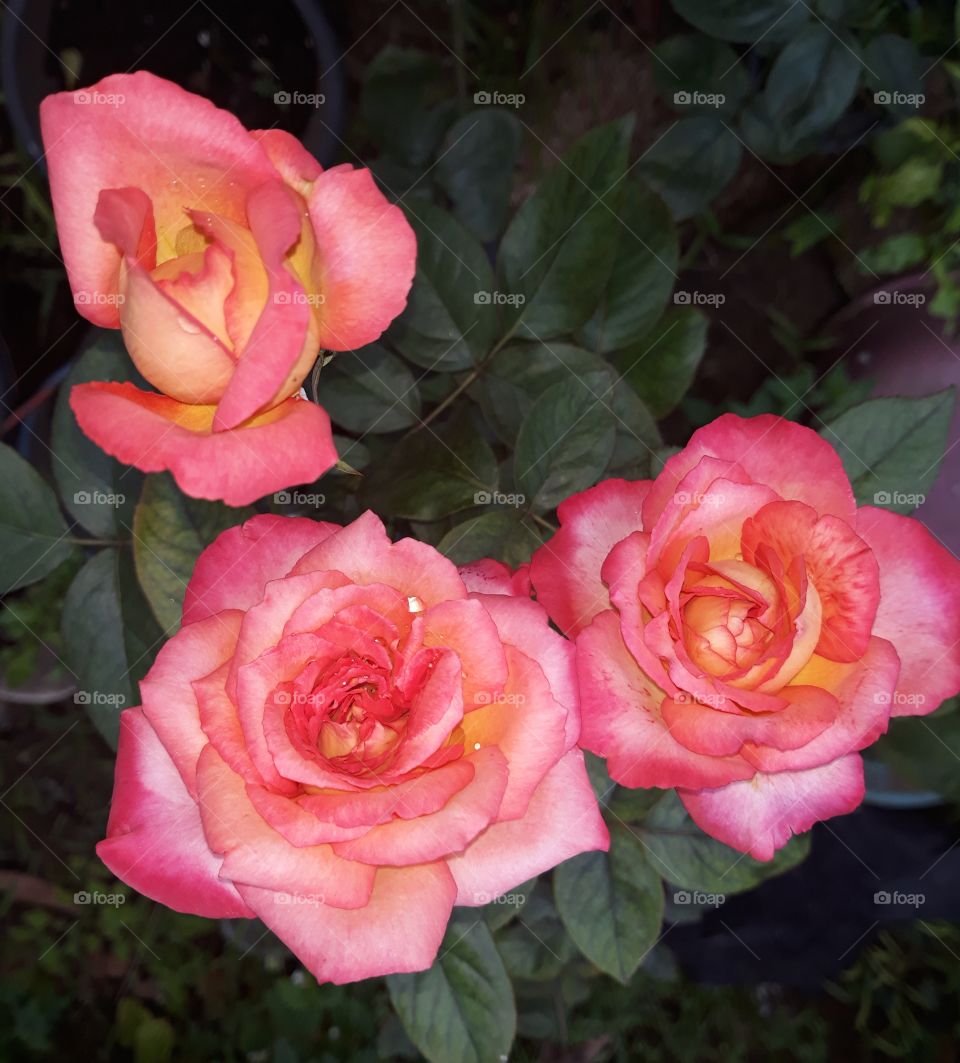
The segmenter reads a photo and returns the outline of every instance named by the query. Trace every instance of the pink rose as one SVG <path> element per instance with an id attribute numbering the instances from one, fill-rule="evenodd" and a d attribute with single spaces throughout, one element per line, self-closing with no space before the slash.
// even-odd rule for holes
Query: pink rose
<path id="1" fill-rule="evenodd" d="M 429 545 L 407 539 L 391 544 L 378 518 L 369 512 L 347 526 L 262 515 L 224 533 L 200 556 L 187 591 L 181 630 L 165 645 L 141 687 L 143 706 L 124 712 L 108 834 L 97 852 L 114 873 L 137 890 L 177 910 L 213 917 L 259 916 L 319 979 L 343 982 L 393 972 L 422 970 L 433 962 L 453 905 L 478 906 L 581 851 L 607 848 L 608 838 L 576 743 L 579 728 L 572 646 L 550 628 L 544 609 L 524 596 L 470 593 L 455 566 Z"/>
<path id="2" fill-rule="evenodd" d="M 733 847 L 765 861 L 795 833 L 858 806 L 865 792 L 860 751 L 884 733 L 891 716 L 929 713 L 960 688 L 960 565 L 917 521 L 872 507 L 858 508 L 834 448 L 809 429 L 770 415 L 746 420 L 727 414 L 696 433 L 653 482 L 610 480 L 567 500 L 559 509 L 562 528 L 534 557 L 530 571 L 538 598 L 556 623 L 576 641 L 584 747 L 606 757 L 611 776 L 628 787 L 674 787 L 700 828 Z"/>
<path id="3" fill-rule="evenodd" d="M 145 392 L 129 383 L 92 382 L 74 387 L 70 403 L 84 432 L 109 454 L 149 472 L 169 469 L 186 494 L 242 505 L 281 488 L 315 479 L 337 461 L 328 418 L 321 408 L 297 396 L 321 349 L 351 350 L 375 340 L 404 307 L 414 270 L 415 238 L 400 209 L 385 200 L 368 171 L 340 165 L 326 171 L 286 131 L 247 131 L 235 117 L 172 83 L 145 72 L 110 76 L 88 89 L 51 95 L 41 105 L 42 129 L 60 243 L 77 309 L 95 325 L 121 329 L 133 363 L 157 392 Z"/>

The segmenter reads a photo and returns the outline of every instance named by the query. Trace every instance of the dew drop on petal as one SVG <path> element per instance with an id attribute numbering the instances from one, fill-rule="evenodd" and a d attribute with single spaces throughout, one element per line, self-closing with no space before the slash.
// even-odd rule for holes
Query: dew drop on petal
<path id="1" fill-rule="evenodd" d="M 408 610 L 412 613 L 424 612 L 424 607 L 422 602 L 417 596 L 408 596 Z"/>
<path id="2" fill-rule="evenodd" d="M 178 316 L 177 321 L 178 326 L 185 332 L 191 334 L 198 334 L 201 330 L 199 325 L 192 321 L 182 316 Z"/>
<path id="3" fill-rule="evenodd" d="M 476 750 L 480 750 L 482 745 L 478 742 L 474 744 L 474 749 Z"/>

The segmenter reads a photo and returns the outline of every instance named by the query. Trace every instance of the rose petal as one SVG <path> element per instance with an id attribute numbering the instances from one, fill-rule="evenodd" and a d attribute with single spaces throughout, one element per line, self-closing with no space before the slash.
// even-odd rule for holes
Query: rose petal
<path id="1" fill-rule="evenodd" d="M 122 185 L 140 188 L 153 203 L 161 260 L 174 256 L 177 232 L 187 223 L 182 212 L 185 202 L 245 222 L 244 204 L 249 190 L 277 175 L 265 151 L 234 116 L 215 107 L 212 103 L 146 71 L 111 76 L 80 92 L 63 92 L 46 97 L 40 107 L 41 125 L 59 239 L 73 293 L 117 294 L 120 253 L 100 237 L 93 220 L 99 193 L 118 184 L 118 160 L 122 160 Z M 82 307 L 86 317 L 100 326 L 117 327 L 117 304 L 97 299 Z"/>
<path id="2" fill-rule="evenodd" d="M 492 824 L 461 854 L 450 858 L 449 866 L 458 887 L 457 904 L 468 906 L 483 905 L 529 879 L 582 852 L 608 849 L 609 836 L 586 772 L 581 751 L 573 750 L 566 753 L 542 780 L 521 819 Z"/>
<path id="3" fill-rule="evenodd" d="M 456 895 L 456 886 L 445 863 L 440 862 L 412 867 L 378 869 L 370 903 L 360 910 L 345 910 L 317 904 L 300 905 L 290 902 L 289 895 L 242 885 L 238 890 L 254 912 L 291 949 L 318 980 L 339 984 L 387 974 L 424 970 L 432 964 L 441 943 Z"/>
<path id="4" fill-rule="evenodd" d="M 610 611 L 598 615 L 577 638 L 577 665 L 581 695 L 581 746 L 607 759 L 610 776 L 627 787 L 715 786 L 752 776 L 754 769 L 741 758 L 704 756 L 688 750 L 673 737 L 659 714 L 664 694 L 639 668 L 624 644 L 617 615 Z"/>
<path id="5" fill-rule="evenodd" d="M 816 822 L 854 811 L 864 798 L 863 759 L 855 753 L 807 770 L 770 774 L 758 773 L 754 778 L 716 789 L 694 791 L 678 789 L 678 794 L 694 821 L 706 832 L 720 841 L 759 860 L 770 860 L 792 835 L 806 831 Z"/>
<path id="6" fill-rule="evenodd" d="M 559 531 L 535 553 L 531 562 L 530 574 L 538 599 L 558 626 L 570 637 L 575 637 L 597 614 L 611 606 L 607 591 L 601 579 L 601 568 L 611 548 L 618 542 L 642 527 L 641 510 L 652 481 L 629 481 L 612 478 L 567 499 L 558 507 Z"/>
<path id="7" fill-rule="evenodd" d="M 901 669 L 891 715 L 926 715 L 960 690 L 960 578 L 960 564 L 919 521 L 873 507 L 864 507 L 858 512 L 857 531 L 873 550 L 880 568 L 880 603 L 874 628 L 875 634 L 892 642 L 901 660 Z"/>
<path id="8" fill-rule="evenodd" d="M 752 481 L 770 487 L 783 499 L 803 501 L 815 508 L 819 514 L 832 514 L 852 524 L 855 519 L 856 508 L 849 482 L 836 451 L 814 431 L 780 417 L 767 415 L 745 419 L 733 414 L 725 414 L 694 433 L 686 447 L 667 461 L 645 501 L 643 527 L 651 529 L 684 478 L 705 456 L 738 463 Z"/>
<path id="9" fill-rule="evenodd" d="M 204 499 L 220 499 L 233 506 L 241 506 L 293 484 L 312 482 L 337 461 L 327 412 L 311 402 L 292 398 L 230 432 L 211 432 L 215 407 L 186 405 L 161 395 L 144 392 L 129 383 L 92 383 L 80 384 L 71 389 L 70 404 L 83 432 L 101 448 L 122 462 L 152 473 L 169 469 L 183 492 Z"/>
<path id="10" fill-rule="evenodd" d="M 221 861 L 207 846 L 197 805 L 184 786 L 182 778 L 139 706 L 122 713 L 113 796 L 106 838 L 97 845 L 98 856 L 116 876 L 141 893 L 177 911 L 214 918 L 253 917 L 232 884 L 218 879 Z"/>
<path id="11" fill-rule="evenodd" d="M 308 198 L 309 215 L 316 237 L 316 288 L 322 293 L 320 346 L 333 350 L 354 350 L 376 340 L 405 306 L 415 269 L 416 243 L 414 234 L 401 209 L 387 200 L 376 184 L 369 170 L 353 168 L 344 164 L 317 175 Z"/>

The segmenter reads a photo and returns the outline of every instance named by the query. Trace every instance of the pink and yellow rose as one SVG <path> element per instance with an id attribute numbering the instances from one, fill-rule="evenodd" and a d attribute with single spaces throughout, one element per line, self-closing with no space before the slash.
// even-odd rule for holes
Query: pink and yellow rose
<path id="1" fill-rule="evenodd" d="M 551 629 L 544 608 L 493 580 L 497 593 L 472 593 L 475 573 L 462 574 L 434 548 L 408 538 L 392 544 L 378 519 L 369 512 L 345 527 L 297 518 L 258 516 L 220 536 L 200 557 L 186 593 L 182 629 L 165 645 L 141 687 L 142 706 L 124 712 L 109 829 L 97 852 L 114 874 L 142 893 L 180 911 L 215 917 L 260 917 L 319 979 L 340 982 L 430 966 L 454 905 L 478 906 L 581 851 L 607 848 L 608 838 L 577 745 L 579 722 L 572 645 Z"/>
<path id="2" fill-rule="evenodd" d="M 582 718 L 581 745 L 606 758 L 611 776 L 626 786 L 674 788 L 699 827 L 737 849 L 767 861 L 788 839 L 816 822 L 855 809 L 865 793 L 861 751 L 886 731 L 891 716 L 926 714 L 960 689 L 960 563 L 915 520 L 870 506 L 858 507 L 833 447 L 808 429 L 771 415 L 745 420 L 728 414 L 697 432 L 654 481 L 609 480 L 565 501 L 558 510 L 562 529 L 535 554 L 530 571 L 538 600 L 575 643 Z"/>
<path id="3" fill-rule="evenodd" d="M 94 382 L 74 387 L 70 401 L 82 430 L 109 454 L 149 472 L 169 469 L 186 494 L 242 505 L 281 488 L 316 479 L 337 460 L 327 414 L 298 393 L 320 350 L 353 350 L 376 339 L 403 308 L 414 272 L 415 238 L 399 207 L 387 203 L 368 170 L 339 165 L 325 171 L 293 136 L 279 130 L 247 131 L 235 117 L 172 83 L 145 72 L 110 76 L 88 89 L 51 95 L 41 105 L 41 123 L 61 249 L 78 310 L 95 325 L 120 329 L 134 364 L 156 391 L 146 392 L 129 383 Z"/>

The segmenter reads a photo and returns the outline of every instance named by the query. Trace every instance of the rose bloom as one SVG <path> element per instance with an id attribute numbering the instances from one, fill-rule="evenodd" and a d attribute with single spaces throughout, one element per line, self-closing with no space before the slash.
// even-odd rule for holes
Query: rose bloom
<path id="1" fill-rule="evenodd" d="M 320 350 L 353 350 L 376 339 L 404 306 L 414 271 L 415 238 L 400 209 L 385 200 L 368 170 L 341 165 L 325 171 L 291 134 L 278 130 L 248 132 L 235 117 L 172 83 L 145 72 L 110 76 L 86 90 L 49 95 L 41 105 L 41 124 L 60 244 L 77 309 L 96 326 L 120 328 L 133 363 L 157 392 L 146 392 L 129 383 L 92 382 L 73 387 L 71 405 L 83 431 L 109 454 L 149 472 L 169 469 L 186 494 L 240 505 L 284 487 L 316 479 L 337 460 L 327 414 L 297 395 Z"/>
<path id="2" fill-rule="evenodd" d="M 576 639 L 583 746 L 606 758 L 611 776 L 625 786 L 674 788 L 698 826 L 724 843 L 764 861 L 813 822 L 854 810 L 865 794 L 861 751 L 885 732 L 890 716 L 927 714 L 960 688 L 960 564 L 916 521 L 875 507 L 857 507 L 837 453 L 813 431 L 773 416 L 743 419 L 727 414 L 697 432 L 654 481 L 609 480 L 565 501 L 558 511 L 562 528 L 534 557 L 530 574 L 539 599 L 561 629 Z"/>
<path id="3" fill-rule="evenodd" d="M 608 848 L 608 837 L 576 743 L 579 728 L 572 646 L 552 629 L 541 605 L 511 593 L 471 593 L 455 566 L 433 548 L 408 538 L 391 544 L 378 518 L 368 512 L 346 527 L 304 519 L 260 515 L 224 533 L 200 557 L 186 593 L 182 628 L 163 648 L 141 686 L 142 706 L 124 711 L 107 837 L 96 850 L 108 867 L 131 887 L 177 910 L 212 917 L 260 917 L 319 979 L 340 983 L 386 973 L 426 969 L 437 953 L 453 905 L 479 906 L 580 851 Z"/>

